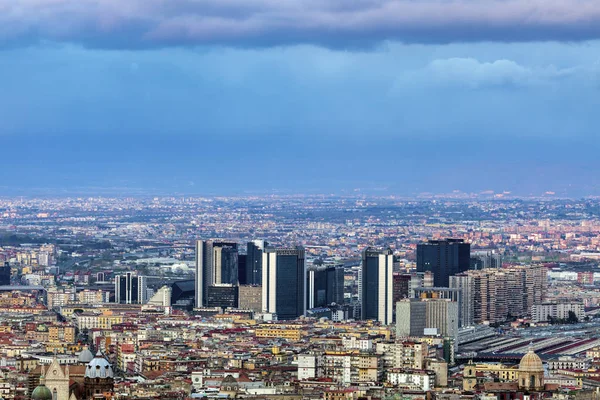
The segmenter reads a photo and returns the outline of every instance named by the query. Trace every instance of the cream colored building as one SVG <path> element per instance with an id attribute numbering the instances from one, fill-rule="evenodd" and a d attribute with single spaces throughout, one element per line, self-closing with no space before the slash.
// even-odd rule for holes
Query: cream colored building
<path id="1" fill-rule="evenodd" d="M 78 327 L 79 330 L 90 329 L 112 329 L 112 325 L 119 324 L 123 322 L 123 315 L 114 315 L 111 311 L 106 311 L 101 314 L 83 313 L 76 316 Z"/>

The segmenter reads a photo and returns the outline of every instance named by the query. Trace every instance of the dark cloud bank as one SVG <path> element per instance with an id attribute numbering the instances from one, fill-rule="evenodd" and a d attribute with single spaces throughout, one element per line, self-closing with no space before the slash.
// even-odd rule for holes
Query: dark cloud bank
<path id="1" fill-rule="evenodd" d="M 600 3 L 596 0 L 335 0 L 54 0 L 0 0 L 0 45 L 13 47 L 34 44 L 45 41 L 78 43 L 90 47 L 128 49 L 172 46 L 221 45 L 241 47 L 254 47 L 297 44 L 314 44 L 329 47 L 360 47 L 371 46 L 386 40 L 395 40 L 408 43 L 436 43 L 490 41 L 514 42 L 525 41 L 578 41 L 600 38 Z"/>

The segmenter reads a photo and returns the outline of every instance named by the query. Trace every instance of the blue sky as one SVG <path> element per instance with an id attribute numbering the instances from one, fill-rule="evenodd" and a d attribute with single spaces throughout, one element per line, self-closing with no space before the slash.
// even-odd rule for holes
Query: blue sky
<path id="1" fill-rule="evenodd" d="M 4 149 L 0 166 L 0 190 L 9 193 L 99 191 L 212 194 L 281 191 L 348 192 L 358 188 L 379 193 L 413 194 L 423 192 L 505 190 L 524 195 L 537 195 L 549 190 L 575 196 L 600 193 L 597 182 L 600 110 L 600 3 L 586 0 L 360 0 L 356 1 L 192 0 L 0 0 L 0 138 Z"/>

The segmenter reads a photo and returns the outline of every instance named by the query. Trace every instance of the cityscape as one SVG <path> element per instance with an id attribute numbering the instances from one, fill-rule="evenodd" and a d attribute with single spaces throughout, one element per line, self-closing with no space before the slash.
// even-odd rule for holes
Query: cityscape
<path id="1" fill-rule="evenodd" d="M 600 322 L 596 319 L 600 308 L 600 211 L 595 200 L 494 198 L 488 199 L 443 198 L 406 200 L 400 197 L 326 196 L 91 198 L 7 198 L 0 201 L 0 293 L 1 397 L 15 399 L 54 399 L 136 398 L 360 399 L 365 398 L 448 399 L 593 398 L 600 386 Z"/>
<path id="2" fill-rule="evenodd" d="M 600 86 L 600 0 L 0 0 L 0 400 L 600 400 Z"/>

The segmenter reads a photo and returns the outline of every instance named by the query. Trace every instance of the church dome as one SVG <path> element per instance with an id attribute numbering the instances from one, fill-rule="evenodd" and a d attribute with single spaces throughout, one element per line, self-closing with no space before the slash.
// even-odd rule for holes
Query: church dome
<path id="1" fill-rule="evenodd" d="M 94 356 L 92 352 L 86 347 L 85 349 L 81 351 L 78 357 L 78 359 L 79 363 L 86 364 L 90 363 L 94 358 Z"/>
<path id="2" fill-rule="evenodd" d="M 531 347 L 530 347 L 527 353 L 523 357 L 520 362 L 519 367 L 519 371 L 528 372 L 543 372 L 544 370 L 542 361 L 540 357 L 535 353 Z"/>
<path id="3" fill-rule="evenodd" d="M 111 364 L 104 358 L 99 351 L 97 354 L 87 366 L 86 368 L 85 375 L 86 378 L 103 378 L 101 379 L 109 378 L 113 378 L 114 376 L 113 370 Z"/>
<path id="4" fill-rule="evenodd" d="M 46 387 L 43 383 L 41 384 L 35 388 L 31 395 L 31 400 L 51 400 L 54 398 L 53 397 L 52 393 L 48 387 Z"/>
<path id="5" fill-rule="evenodd" d="M 221 387 L 232 388 L 233 388 L 237 389 L 239 385 L 238 386 L 238 381 L 231 375 L 229 374 L 223 379 L 221 383 Z"/>

